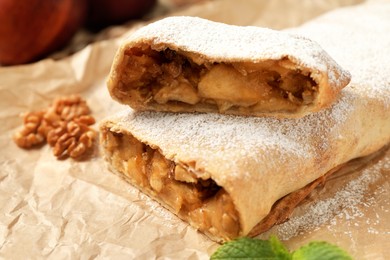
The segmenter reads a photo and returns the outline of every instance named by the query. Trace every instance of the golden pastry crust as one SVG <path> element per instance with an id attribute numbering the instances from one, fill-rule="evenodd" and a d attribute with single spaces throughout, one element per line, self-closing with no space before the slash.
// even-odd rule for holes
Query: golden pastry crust
<path id="1" fill-rule="evenodd" d="M 304 37 L 257 27 L 241 27 L 228 25 L 192 17 L 172 17 L 158 21 L 139 30 L 123 43 L 116 55 L 108 81 L 108 88 L 112 97 L 119 102 L 126 104 L 137 110 L 148 110 L 178 112 L 214 112 L 241 115 L 288 117 L 301 117 L 309 113 L 319 111 L 333 103 L 341 89 L 347 85 L 350 80 L 350 74 L 341 68 L 337 64 L 318 44 Z"/>

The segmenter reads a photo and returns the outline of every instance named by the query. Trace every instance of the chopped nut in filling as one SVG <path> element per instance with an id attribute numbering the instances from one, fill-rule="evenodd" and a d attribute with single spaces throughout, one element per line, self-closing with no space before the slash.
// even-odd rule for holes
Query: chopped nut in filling
<path id="1" fill-rule="evenodd" d="M 147 47 L 146 49 L 136 48 L 130 49 L 125 52 L 125 66 L 122 68 L 120 86 L 116 94 L 122 99 L 126 100 L 127 96 L 145 104 L 153 103 L 162 105 L 166 104 L 188 106 L 200 105 L 205 106 L 216 107 L 221 113 L 234 108 L 244 112 L 251 112 L 264 111 L 268 112 L 285 111 L 292 112 L 297 110 L 300 106 L 312 104 L 317 93 L 318 86 L 310 76 L 309 72 L 299 70 L 289 69 L 281 65 L 289 62 L 285 60 L 272 60 L 255 63 L 236 62 L 232 63 L 211 63 L 198 64 L 190 59 L 191 54 L 181 53 L 168 49 L 161 51 L 156 51 Z"/>
<path id="2" fill-rule="evenodd" d="M 129 134 L 118 133 L 105 129 L 102 133 L 102 142 L 107 154 L 107 158 L 116 170 L 120 172 L 126 179 L 137 186 L 141 187 L 145 191 L 173 210 L 177 215 L 202 231 L 228 240 L 238 236 L 240 229 L 238 214 L 228 193 L 211 179 L 204 180 L 187 170 L 185 165 L 176 164 L 172 161 L 166 159 L 159 151 L 148 146 L 139 141 Z"/>

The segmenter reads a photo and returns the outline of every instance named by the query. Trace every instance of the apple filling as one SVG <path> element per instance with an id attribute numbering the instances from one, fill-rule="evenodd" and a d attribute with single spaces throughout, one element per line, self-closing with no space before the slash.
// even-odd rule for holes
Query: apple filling
<path id="1" fill-rule="evenodd" d="M 105 151 L 105 157 L 113 169 L 122 177 L 159 202 L 193 226 L 220 242 L 233 239 L 242 235 L 239 216 L 231 197 L 224 188 L 219 186 L 210 178 L 203 179 L 195 175 L 190 169 L 188 165 L 176 163 L 165 158 L 159 151 L 139 141 L 126 131 L 108 125 L 101 128 L 101 143 Z M 305 186 L 284 196 L 275 202 L 267 216 L 259 220 L 258 224 L 253 227 L 247 236 L 255 236 L 268 230 L 276 224 L 280 224 L 287 220 L 297 206 L 318 186 L 324 183 L 328 177 L 336 173 L 343 174 L 372 160 L 382 154 L 383 150 L 372 155 L 339 165 Z"/>
<path id="2" fill-rule="evenodd" d="M 189 222 L 203 232 L 211 234 L 228 240 L 238 236 L 240 229 L 238 214 L 228 193 L 211 179 L 203 179 L 199 178 L 189 171 L 185 165 L 176 164 L 172 161 L 168 160 L 157 150 L 139 141 L 129 134 L 117 133 L 106 129 L 103 132 L 102 143 L 106 151 L 107 158 L 112 166 L 128 181 L 141 188 L 141 190 L 155 198 L 174 212 L 183 219 Z"/>
<path id="3" fill-rule="evenodd" d="M 318 86 L 307 71 L 288 69 L 292 64 L 287 60 L 270 60 L 259 63 L 247 63 L 243 62 L 227 63 L 204 63 L 200 61 L 197 63 L 190 59 L 191 54 L 181 53 L 168 49 L 161 51 L 157 51 L 150 49 L 131 48 L 125 52 L 125 65 L 122 69 L 120 86 L 117 94 L 121 99 L 126 100 L 128 96 L 134 98 L 139 102 L 146 104 L 170 105 L 175 108 L 178 104 L 186 106 L 199 106 L 211 108 L 216 108 L 221 112 L 238 109 L 242 112 L 275 112 L 280 111 L 295 112 L 300 106 L 312 104 L 316 96 Z"/>

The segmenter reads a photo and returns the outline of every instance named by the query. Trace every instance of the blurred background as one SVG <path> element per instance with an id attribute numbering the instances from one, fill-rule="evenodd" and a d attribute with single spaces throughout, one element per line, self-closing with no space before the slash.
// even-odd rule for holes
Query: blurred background
<path id="1" fill-rule="evenodd" d="M 136 20 L 148 20 L 154 17 L 161 16 L 173 11 L 181 9 L 193 4 L 211 0 L 32 0 L 26 1 L 0 0 L 0 66 L 9 66 L 30 63 L 49 56 L 56 59 L 66 56 L 79 50 L 91 42 L 115 36 L 116 33 L 105 33 L 109 27 L 128 24 Z M 58 53 L 59 49 L 63 52 Z"/>
<path id="2" fill-rule="evenodd" d="M 119 38 L 144 24 L 166 16 L 179 15 L 198 16 L 207 19 L 237 25 L 251 25 L 281 29 L 298 25 L 323 13 L 338 7 L 359 4 L 365 0 L 243 0 L 239 1 L 235 0 L 28 0 L 0 0 L 0 66 L 12 66 L 32 63 L 47 58 L 58 60 L 75 53 L 92 43 Z"/>

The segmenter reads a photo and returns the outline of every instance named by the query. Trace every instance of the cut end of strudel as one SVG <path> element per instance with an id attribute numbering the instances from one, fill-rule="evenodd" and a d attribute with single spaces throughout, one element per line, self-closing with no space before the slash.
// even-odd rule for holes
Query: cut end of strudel
<path id="1" fill-rule="evenodd" d="M 367 115 L 376 128 L 373 129 L 365 123 L 365 105 L 343 97 L 334 110 L 319 112 L 317 116 L 309 116 L 299 120 L 291 119 L 282 121 L 274 119 L 196 113 L 182 114 L 155 112 L 134 112 L 130 109 L 103 121 L 101 127 L 101 142 L 106 158 L 112 170 L 178 216 L 216 241 L 220 242 L 243 236 L 255 236 L 286 220 L 297 205 L 319 184 L 323 182 L 326 177 L 351 159 L 368 155 L 378 150 L 389 142 L 390 122 L 380 115 L 380 106 L 373 106 Z M 345 115 L 344 122 L 339 122 L 340 112 Z M 349 112 L 349 103 L 357 108 Z"/>
<path id="2" fill-rule="evenodd" d="M 147 110 L 181 112 L 215 112 L 239 115 L 288 117 L 300 117 L 328 106 L 336 99 L 337 93 L 350 82 L 350 74 L 339 66 L 318 44 L 304 37 L 258 27 L 241 27 L 224 24 L 193 17 L 170 17 L 141 28 L 123 43 L 116 55 L 108 81 L 108 86 L 111 96 L 116 100 L 137 110 Z"/>

